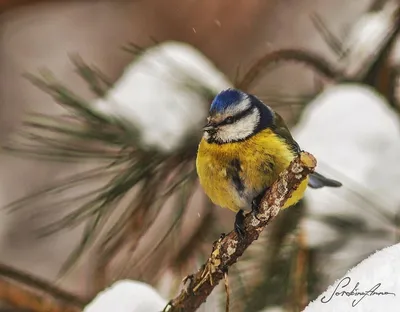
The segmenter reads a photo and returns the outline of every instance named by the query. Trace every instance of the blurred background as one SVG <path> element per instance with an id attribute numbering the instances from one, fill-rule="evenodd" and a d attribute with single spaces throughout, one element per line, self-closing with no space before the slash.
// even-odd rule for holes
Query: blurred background
<path id="1" fill-rule="evenodd" d="M 100 291 L 118 279 L 128 278 L 145 282 L 157 288 L 166 299 L 177 295 L 182 278 L 196 270 L 208 257 L 212 243 L 221 233 L 232 230 L 234 214 L 211 205 L 198 184 L 194 164 L 197 146 L 210 102 L 215 94 L 226 87 L 235 86 L 256 95 L 283 115 L 300 145 L 317 157 L 320 172 L 343 182 L 342 189 L 310 190 L 298 207 L 284 211 L 230 271 L 231 311 L 300 311 L 330 284 L 353 266 L 376 250 L 398 242 L 399 232 L 400 187 L 399 76 L 399 5 L 397 1 L 294 0 L 183 1 L 138 0 L 126 1 L 71 1 L 1 0 L 0 5 L 0 216 L 0 299 L 6 311 L 78 311 Z M 218 287 L 202 307 L 202 311 L 225 311 L 225 291 Z"/>

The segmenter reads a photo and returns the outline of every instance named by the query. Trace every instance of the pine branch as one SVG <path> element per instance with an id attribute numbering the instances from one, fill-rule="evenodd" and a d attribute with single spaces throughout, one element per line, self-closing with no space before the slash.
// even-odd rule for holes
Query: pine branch
<path id="1" fill-rule="evenodd" d="M 235 84 L 237 88 L 248 91 L 262 76 L 270 67 L 270 66 L 283 61 L 290 61 L 302 63 L 307 65 L 318 73 L 323 75 L 325 77 L 335 81 L 339 80 L 343 77 L 343 73 L 335 68 L 336 67 L 319 55 L 306 51 L 291 49 L 282 49 L 266 54 L 255 63 L 241 80 Z"/>
<path id="2" fill-rule="evenodd" d="M 188 312 L 195 311 L 207 298 L 218 284 L 228 270 L 251 244 L 255 240 L 257 240 L 260 234 L 264 229 L 277 215 L 284 204 L 290 197 L 293 192 L 299 185 L 314 169 L 316 165 L 316 160 L 312 155 L 306 152 L 302 152 L 279 177 L 268 190 L 261 201 L 257 218 L 250 213 L 245 218 L 245 234 L 243 239 L 239 240 L 237 234 L 233 231 L 226 235 L 222 234 L 219 240 L 214 243 L 212 252 L 208 260 L 197 273 L 190 275 L 184 279 L 184 288 L 178 296 L 169 302 L 163 311 L 168 312 L 174 312 L 183 311 Z"/>
<path id="3" fill-rule="evenodd" d="M 329 47 L 337 56 L 341 57 L 343 56 L 345 52 L 343 49 L 343 45 L 342 41 L 331 32 L 329 28 L 325 23 L 325 22 L 321 17 L 321 16 L 315 13 L 311 14 L 311 20 L 314 26 L 321 36 L 324 41 L 326 42 Z"/>
<path id="4" fill-rule="evenodd" d="M 87 303 L 87 301 L 58 288 L 43 280 L 42 280 L 3 264 L 0 264 L 0 301 L 3 301 L 11 306 L 39 312 L 44 311 L 59 312 L 81 312 Z"/>

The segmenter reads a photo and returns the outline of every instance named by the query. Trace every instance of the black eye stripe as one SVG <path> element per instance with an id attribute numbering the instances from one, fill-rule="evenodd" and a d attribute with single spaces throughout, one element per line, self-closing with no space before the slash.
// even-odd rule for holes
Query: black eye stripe
<path id="1" fill-rule="evenodd" d="M 225 119 L 225 123 L 230 124 L 234 122 L 234 120 L 232 116 L 230 116 Z"/>
<path id="2" fill-rule="evenodd" d="M 251 106 L 250 107 L 243 111 L 235 115 L 227 117 L 227 118 L 220 122 L 221 123 L 216 124 L 216 126 L 226 125 L 227 124 L 231 124 L 242 118 L 247 116 L 248 115 L 253 112 L 254 109 L 256 109 L 255 107 Z M 230 117 L 232 120 L 227 121 Z"/>

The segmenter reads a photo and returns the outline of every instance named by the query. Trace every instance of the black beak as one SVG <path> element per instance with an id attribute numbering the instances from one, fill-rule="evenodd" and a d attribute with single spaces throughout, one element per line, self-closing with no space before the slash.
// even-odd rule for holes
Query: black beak
<path id="1" fill-rule="evenodd" d="M 203 131 L 207 132 L 211 134 L 215 133 L 216 131 L 216 129 L 215 125 L 214 125 L 210 123 L 206 124 L 203 128 Z"/>

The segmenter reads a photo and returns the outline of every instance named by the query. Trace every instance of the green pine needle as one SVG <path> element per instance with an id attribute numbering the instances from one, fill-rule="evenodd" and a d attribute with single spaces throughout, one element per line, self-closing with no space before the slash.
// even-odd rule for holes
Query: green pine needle
<path id="1" fill-rule="evenodd" d="M 40 235 L 48 235 L 61 230 L 85 224 L 85 229 L 81 241 L 63 266 L 61 273 L 69 271 L 82 255 L 99 238 L 107 253 L 117 249 L 118 244 L 129 239 L 126 230 L 129 224 L 136 218 L 143 207 L 139 207 L 140 203 L 148 205 L 146 213 L 151 220 L 157 216 L 166 199 L 186 186 L 186 181 L 197 179 L 193 165 L 199 133 L 188 134 L 188 141 L 176 153 L 167 155 L 144 146 L 140 140 L 139 131 L 134 125 L 127 125 L 115 119 L 97 112 L 89 102 L 77 95 L 62 84 L 48 71 L 42 71 L 40 76 L 26 75 L 27 79 L 52 97 L 56 102 L 67 110 L 67 114 L 54 116 L 46 114 L 32 113 L 28 115 L 20 132 L 16 134 L 5 148 L 9 151 L 24 156 L 61 161 L 73 162 L 92 161 L 104 163 L 100 167 L 70 177 L 53 186 L 44 189 L 12 203 L 6 207 L 11 210 L 41 206 L 37 215 L 53 212 L 63 207 L 74 205 L 74 209 L 40 229 Z M 104 96 L 111 85 L 106 77 L 96 69 L 85 64 L 79 56 L 74 56 L 73 60 L 78 74 L 88 85 L 94 94 L 99 97 Z M 128 205 L 121 218 L 102 235 L 102 229 L 114 213 L 117 206 L 137 185 L 140 190 L 134 202 Z M 78 191 L 80 187 L 99 180 L 104 181 L 102 185 L 84 193 Z M 212 96 L 210 91 L 198 85 L 196 90 L 205 96 L 205 101 L 209 101 Z M 143 227 L 136 235 L 138 240 L 146 233 L 147 227 Z M 57 194 L 76 193 L 72 197 L 59 199 Z M 178 217 L 182 214 L 182 207 L 186 207 L 189 199 L 186 197 L 179 210 Z M 196 88 L 196 84 L 186 79 L 188 88 Z M 177 172 L 171 179 L 170 175 L 173 172 Z"/>

